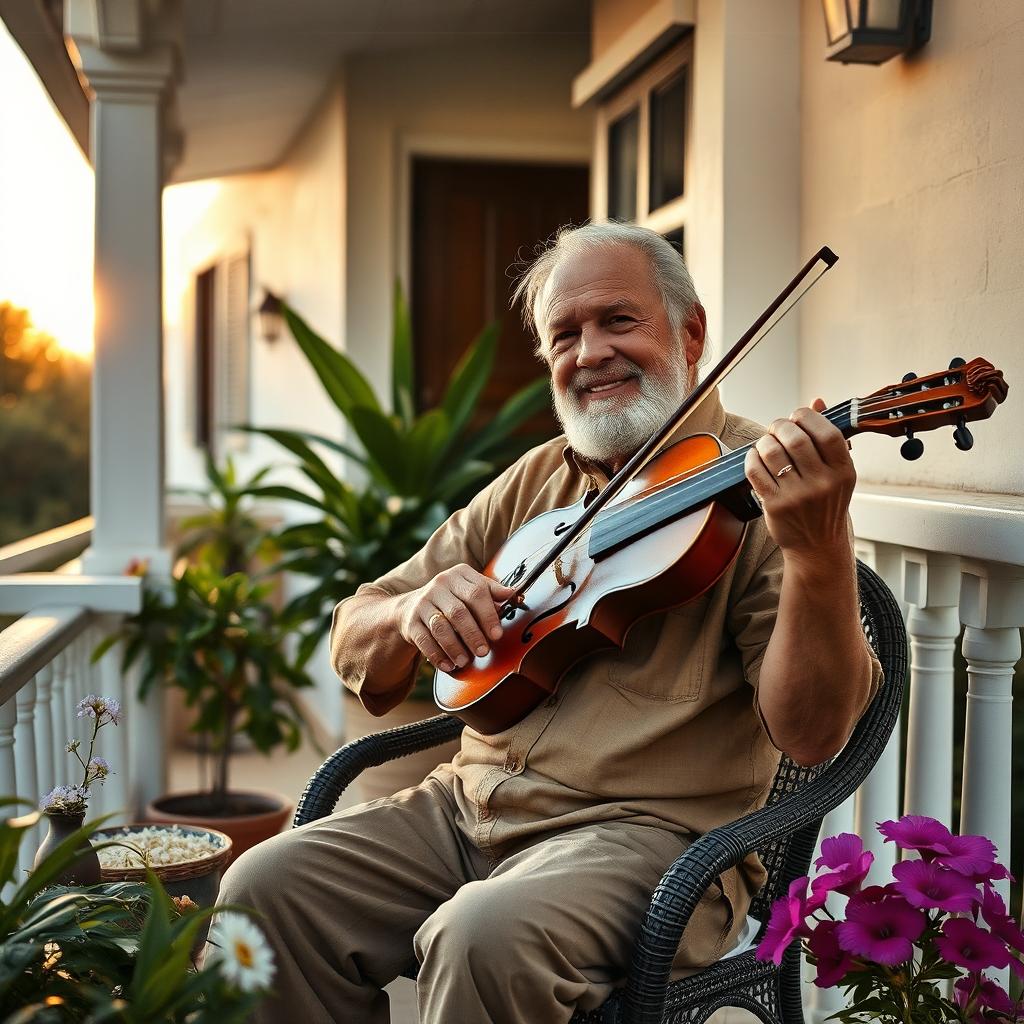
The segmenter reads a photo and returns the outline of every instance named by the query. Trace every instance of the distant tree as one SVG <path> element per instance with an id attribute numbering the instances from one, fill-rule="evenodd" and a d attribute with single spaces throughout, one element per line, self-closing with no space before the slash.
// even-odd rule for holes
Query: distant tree
<path id="1" fill-rule="evenodd" d="M 55 338 L 33 328 L 28 311 L 0 300 L 0 546 L 84 516 L 89 511 L 89 408 L 91 368 L 87 361 L 60 348 Z"/>

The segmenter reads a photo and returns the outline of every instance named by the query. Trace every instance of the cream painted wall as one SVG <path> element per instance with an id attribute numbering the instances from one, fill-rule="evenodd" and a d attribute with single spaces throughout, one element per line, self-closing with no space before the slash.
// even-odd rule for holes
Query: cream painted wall
<path id="1" fill-rule="evenodd" d="M 193 442 L 192 425 L 194 276 L 215 261 L 251 246 L 253 304 L 260 303 L 265 285 L 283 297 L 324 336 L 337 345 L 343 341 L 343 274 L 344 98 L 340 83 L 335 83 L 304 126 L 286 160 L 276 170 L 177 185 L 164 190 L 165 337 L 167 486 L 199 486 L 204 479 L 202 455 Z M 339 416 L 287 331 L 272 345 L 261 339 L 255 316 L 251 329 L 250 384 L 251 418 L 256 425 L 296 427 L 338 436 Z M 335 738 L 342 734 L 341 686 L 331 669 L 325 641 L 309 663 L 317 688 L 304 696 L 322 730 Z M 233 456 L 244 476 L 267 464 L 291 465 L 291 458 L 266 439 L 252 437 L 249 451 Z M 290 596 L 309 588 L 309 580 L 289 576 L 285 590 Z M 304 478 L 279 469 L 272 475 L 275 482 L 299 482 Z M 281 513 L 298 522 L 306 513 L 293 505 Z M 341 472 L 337 462 L 324 452 L 325 459 Z"/>
<path id="2" fill-rule="evenodd" d="M 503 159 L 590 162 L 591 118 L 589 111 L 572 111 L 569 99 L 571 79 L 588 61 L 586 41 L 506 38 L 498 42 L 472 37 L 459 47 L 432 47 L 429 51 L 402 55 L 398 67 L 394 55 L 356 57 L 347 65 L 348 152 L 346 296 L 346 348 L 381 389 L 388 379 L 392 287 L 397 274 L 407 280 L 409 206 L 407 169 L 410 153 Z"/>
<path id="3" fill-rule="evenodd" d="M 913 464 L 899 458 L 897 440 L 864 436 L 853 443 L 861 480 L 926 485 L 966 490 L 1024 494 L 1024 459 L 1018 442 L 1024 427 L 1024 126 L 1024 28 L 1019 0 L 934 4 L 931 42 L 913 59 L 896 58 L 878 67 L 835 64 L 824 60 L 825 40 L 820 1 L 802 0 L 802 237 L 805 250 L 827 242 L 841 260 L 803 305 L 801 324 L 801 392 L 835 401 L 898 381 L 909 369 L 921 373 L 945 368 L 952 356 L 985 356 L 1002 369 L 1011 385 L 1010 397 L 989 421 L 971 426 L 977 443 L 968 455 L 954 449 L 949 428 L 924 435 L 925 455 Z"/>

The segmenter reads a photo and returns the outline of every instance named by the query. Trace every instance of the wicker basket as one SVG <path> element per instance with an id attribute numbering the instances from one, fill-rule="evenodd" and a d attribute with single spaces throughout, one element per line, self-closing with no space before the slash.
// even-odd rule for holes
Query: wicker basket
<path id="1" fill-rule="evenodd" d="M 205 834 L 220 840 L 221 849 L 195 860 L 166 865 L 153 865 L 152 870 L 165 886 L 207 876 L 214 873 L 218 876 L 232 856 L 232 841 L 225 833 L 209 828 L 176 824 L 175 829 L 186 834 Z M 103 882 L 116 881 L 145 881 L 146 869 L 142 867 L 100 867 Z M 132 832 L 148 828 L 160 828 L 160 825 L 146 824 L 134 824 L 126 826 L 113 827 L 98 830 L 94 837 L 99 840 L 122 839 L 130 843 Z"/>

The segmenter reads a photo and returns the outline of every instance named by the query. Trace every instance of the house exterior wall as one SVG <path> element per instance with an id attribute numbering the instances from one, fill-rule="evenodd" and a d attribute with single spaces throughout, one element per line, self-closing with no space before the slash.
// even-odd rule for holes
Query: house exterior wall
<path id="1" fill-rule="evenodd" d="M 588 61 L 587 41 L 531 38 L 522 44 L 510 39 L 494 41 L 473 37 L 461 45 L 431 47 L 429 51 L 403 54 L 397 74 L 394 55 L 380 54 L 353 58 L 346 67 L 348 174 L 347 178 L 345 339 L 347 350 L 383 393 L 388 393 L 392 291 L 396 275 L 405 281 L 408 293 L 409 198 L 408 162 L 413 153 L 470 158 L 589 162 L 591 113 L 571 110 L 569 98 L 572 76 Z"/>
<path id="2" fill-rule="evenodd" d="M 1024 314 L 1024 122 L 1024 29 L 1018 0 L 994 0 L 986 4 L 934 4 L 931 42 L 913 59 L 896 58 L 878 67 L 835 64 L 824 59 L 825 37 L 820 0 L 804 0 L 802 8 L 801 211 L 803 250 L 829 243 L 841 260 L 802 305 L 800 356 L 802 395 L 820 394 L 830 403 L 898 381 L 908 370 L 923 373 L 945 368 L 952 356 L 985 356 L 1002 369 L 1011 385 L 1010 398 L 989 420 L 971 426 L 977 444 L 968 455 L 954 449 L 949 429 L 923 436 L 925 455 L 915 463 L 902 460 L 896 440 L 870 434 L 853 444 L 861 480 L 883 483 L 916 484 L 984 492 L 1024 493 L 1024 463 L 1015 444 L 1024 427 L 1024 350 L 1019 333 Z"/>
<path id="3" fill-rule="evenodd" d="M 591 12 L 591 57 L 595 61 L 608 52 L 622 36 L 644 15 L 657 5 L 658 0 L 593 0 Z"/>
<path id="4" fill-rule="evenodd" d="M 202 452 L 194 444 L 194 275 L 223 258 L 249 249 L 251 256 L 251 291 L 253 306 L 260 304 L 265 286 L 287 300 L 323 335 L 338 344 L 342 334 L 343 270 L 344 96 L 336 81 L 304 127 L 286 159 L 277 169 L 171 186 L 164 193 L 165 329 L 167 388 L 168 486 L 195 486 L 204 480 Z M 264 426 L 286 426 L 337 433 L 337 414 L 302 355 L 286 332 L 272 345 L 260 337 L 255 315 L 250 330 L 250 406 L 252 423 Z M 252 437 L 248 451 L 233 454 L 244 474 L 280 458 L 280 449 L 265 439 Z"/>

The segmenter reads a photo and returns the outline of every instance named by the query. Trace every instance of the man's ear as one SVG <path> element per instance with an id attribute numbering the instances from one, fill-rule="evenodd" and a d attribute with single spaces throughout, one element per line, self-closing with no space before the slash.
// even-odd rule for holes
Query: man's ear
<path id="1" fill-rule="evenodd" d="M 697 363 L 703 354 L 706 334 L 706 314 L 704 308 L 699 302 L 695 302 L 686 321 L 683 325 L 684 346 L 689 373 L 692 379 Z"/>

